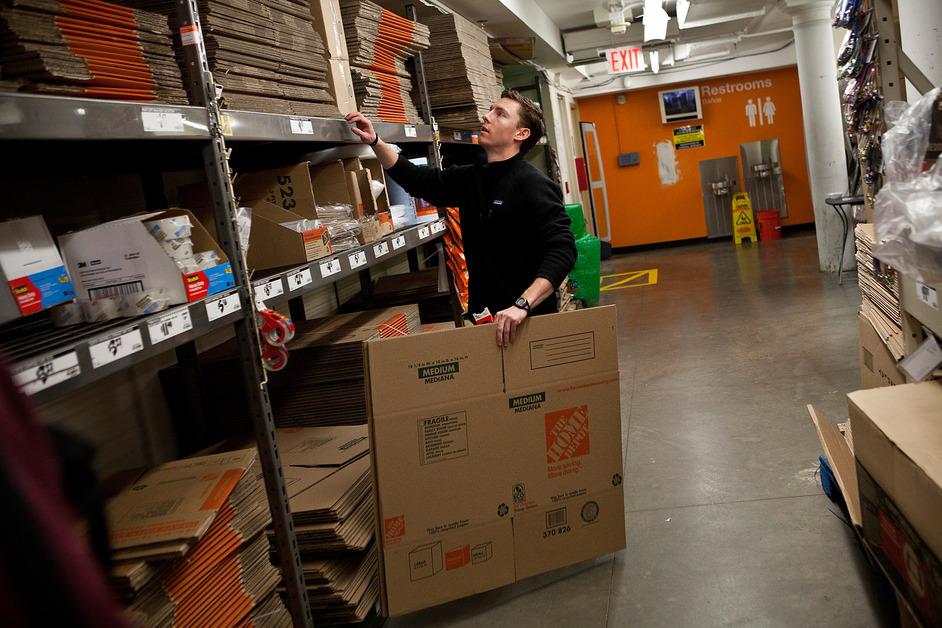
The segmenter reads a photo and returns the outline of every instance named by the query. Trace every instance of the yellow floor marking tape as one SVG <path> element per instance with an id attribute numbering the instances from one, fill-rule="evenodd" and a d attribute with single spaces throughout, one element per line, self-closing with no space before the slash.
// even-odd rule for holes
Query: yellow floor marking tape
<path id="1" fill-rule="evenodd" d="M 601 277 L 601 284 L 600 291 L 606 291 L 653 285 L 656 285 L 658 280 L 658 273 L 657 269 L 650 269 L 639 271 L 633 271 L 604 276 Z M 608 282 L 605 280 L 615 280 Z"/>

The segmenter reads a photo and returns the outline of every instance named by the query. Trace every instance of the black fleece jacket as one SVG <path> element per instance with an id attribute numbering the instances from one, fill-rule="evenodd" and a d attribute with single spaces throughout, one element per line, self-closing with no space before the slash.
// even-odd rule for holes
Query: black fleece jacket
<path id="1" fill-rule="evenodd" d="M 510 307 L 538 277 L 546 278 L 556 289 L 575 265 L 576 250 L 569 217 L 565 212 L 559 187 L 519 155 L 506 160 L 478 165 L 449 167 L 443 170 L 416 166 L 401 156 L 387 173 L 401 186 L 412 195 L 440 207 L 458 207 L 465 255 L 469 273 L 469 310 L 475 314 L 487 307 L 493 313 Z M 557 312 L 557 300 L 551 296 L 533 310 L 534 315 Z"/>

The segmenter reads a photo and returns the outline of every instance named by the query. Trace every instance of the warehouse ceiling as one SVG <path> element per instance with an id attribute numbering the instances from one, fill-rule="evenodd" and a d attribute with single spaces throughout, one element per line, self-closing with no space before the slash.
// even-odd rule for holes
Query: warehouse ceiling
<path id="1" fill-rule="evenodd" d="M 662 6 L 670 17 L 665 38 L 644 43 L 644 2 L 636 0 L 575 1 L 565 0 L 420 0 L 458 13 L 471 20 L 480 22 L 493 38 L 531 37 L 534 41 L 533 63 L 559 72 L 564 81 L 572 85 L 586 85 L 610 78 L 605 60 L 605 50 L 625 46 L 642 46 L 646 53 L 652 50 L 659 51 L 661 71 L 670 71 L 778 51 L 792 43 L 791 18 L 786 12 L 784 0 L 689 0 L 683 27 L 678 24 L 678 10 L 683 11 L 684 0 L 666 0 Z M 612 10 L 619 10 L 626 18 L 624 33 L 614 33 L 608 18 Z"/>

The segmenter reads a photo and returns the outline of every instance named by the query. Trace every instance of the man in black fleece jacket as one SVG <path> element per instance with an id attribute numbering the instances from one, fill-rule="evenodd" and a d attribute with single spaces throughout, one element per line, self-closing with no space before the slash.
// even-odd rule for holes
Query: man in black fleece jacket
<path id="1" fill-rule="evenodd" d="M 544 130 L 541 113 L 530 100 L 513 91 L 505 91 L 484 117 L 478 141 L 487 154 L 487 163 L 480 165 L 450 167 L 442 170 L 417 166 L 400 156 L 377 135 L 370 121 L 359 112 L 347 115 L 352 131 L 371 146 L 388 174 L 409 193 L 437 206 L 455 206 L 459 208 L 464 248 L 469 274 L 469 310 L 480 313 L 485 307 L 495 314 L 498 345 L 505 346 L 512 342 L 518 325 L 530 314 L 554 313 L 557 308 L 554 292 L 572 269 L 576 259 L 576 249 L 559 187 L 522 157 L 543 135 Z"/>

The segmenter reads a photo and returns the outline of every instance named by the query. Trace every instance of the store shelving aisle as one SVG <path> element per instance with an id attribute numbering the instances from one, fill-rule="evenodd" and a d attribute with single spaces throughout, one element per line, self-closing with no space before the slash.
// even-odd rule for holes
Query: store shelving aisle
<path id="1" fill-rule="evenodd" d="M 620 255 L 604 263 L 602 275 L 658 268 L 658 284 L 603 292 L 602 302 L 618 304 L 626 469 L 627 551 L 390 623 L 394 626 L 418 626 L 444 621 L 458 626 L 839 626 L 892 626 L 895 605 L 885 592 L 879 590 L 850 530 L 839 518 L 840 511 L 823 495 L 816 472 L 820 445 L 804 404 L 811 402 L 828 417 L 846 416 L 846 393 L 859 388 L 856 313 L 860 298 L 855 282 L 838 286 L 831 276 L 818 272 L 814 235 L 802 233 L 756 247 L 736 248 L 727 241 Z"/>

